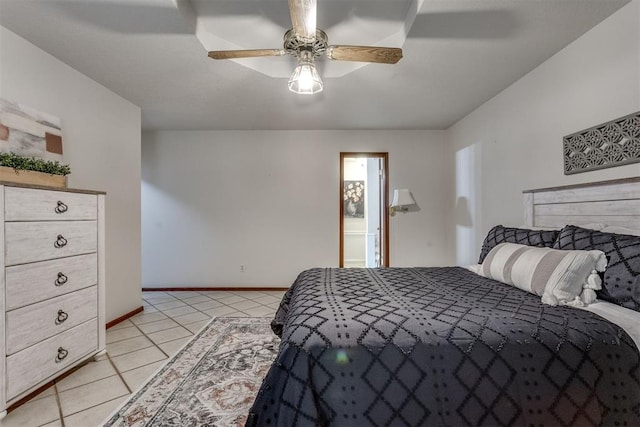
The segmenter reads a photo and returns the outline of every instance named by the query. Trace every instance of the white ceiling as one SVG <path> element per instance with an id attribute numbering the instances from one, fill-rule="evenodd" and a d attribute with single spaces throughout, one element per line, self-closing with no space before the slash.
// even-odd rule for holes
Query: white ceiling
<path id="1" fill-rule="evenodd" d="M 0 24 L 21 36 L 142 108 L 143 129 L 242 130 L 293 129 L 446 129 L 626 4 L 626 0 L 318 0 L 318 27 L 327 31 L 330 44 L 375 44 L 403 48 L 404 57 L 397 65 L 336 63 L 327 64 L 320 60 L 318 67 L 325 81 L 324 92 L 311 96 L 297 95 L 287 91 L 287 75 L 293 68 L 293 58 L 264 58 L 240 61 L 215 61 L 207 58 L 207 50 L 266 48 L 282 48 L 282 35 L 291 26 L 286 0 L 0 0 Z"/>

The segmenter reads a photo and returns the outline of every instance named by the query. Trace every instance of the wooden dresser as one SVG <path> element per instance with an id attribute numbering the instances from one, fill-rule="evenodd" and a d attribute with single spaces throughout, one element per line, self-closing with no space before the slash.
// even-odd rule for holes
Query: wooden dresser
<path id="1" fill-rule="evenodd" d="M 4 243 L 0 249 L 0 266 L 4 273 L 0 277 L 0 309 L 3 314 L 0 319 L 0 419 L 5 415 L 8 407 L 66 371 L 94 356 L 105 352 L 104 229 L 105 193 L 92 191 L 23 186 L 0 182 L 0 202 L 3 227 L 0 227 L 0 238 Z"/>

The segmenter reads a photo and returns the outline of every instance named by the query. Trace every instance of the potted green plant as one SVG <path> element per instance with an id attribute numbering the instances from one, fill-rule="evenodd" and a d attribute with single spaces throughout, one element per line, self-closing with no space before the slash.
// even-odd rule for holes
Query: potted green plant
<path id="1" fill-rule="evenodd" d="M 37 185 L 60 187 L 66 187 L 66 176 L 71 173 L 69 165 L 63 164 L 57 161 L 49 161 L 32 157 L 21 156 L 11 152 L 12 153 L 0 153 L 0 181 Z"/>

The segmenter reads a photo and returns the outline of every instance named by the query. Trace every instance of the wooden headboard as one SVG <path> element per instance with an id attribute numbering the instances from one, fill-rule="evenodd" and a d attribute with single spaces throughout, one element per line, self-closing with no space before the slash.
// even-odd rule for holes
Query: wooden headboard
<path id="1" fill-rule="evenodd" d="M 533 227 L 561 227 L 567 224 L 582 225 L 593 223 L 620 226 L 640 230 L 640 176 L 631 178 L 622 179 L 523 191 L 525 212 L 525 225 Z"/>

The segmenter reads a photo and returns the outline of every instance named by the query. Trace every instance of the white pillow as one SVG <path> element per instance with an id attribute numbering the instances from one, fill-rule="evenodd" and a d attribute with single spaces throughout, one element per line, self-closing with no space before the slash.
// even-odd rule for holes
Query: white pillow
<path id="1" fill-rule="evenodd" d="M 551 305 L 562 305 L 583 306 L 595 300 L 595 290 L 600 289 L 601 281 L 597 273 L 604 270 L 606 266 L 606 255 L 601 251 L 559 250 L 548 248 L 541 248 L 511 243 L 501 243 L 492 249 L 486 257 L 478 274 L 500 281 L 537 295 L 542 296 L 542 302 Z"/>
<path id="2" fill-rule="evenodd" d="M 474 273 L 479 274 L 479 271 L 482 265 L 483 264 L 475 264 L 471 265 L 466 265 L 462 267 Z"/>

